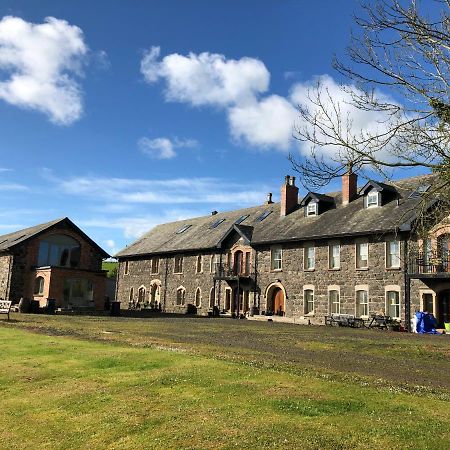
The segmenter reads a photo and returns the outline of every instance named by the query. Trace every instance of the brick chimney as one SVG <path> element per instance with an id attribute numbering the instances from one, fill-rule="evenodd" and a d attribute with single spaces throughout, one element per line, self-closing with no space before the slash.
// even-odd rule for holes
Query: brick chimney
<path id="1" fill-rule="evenodd" d="M 297 207 L 298 203 L 298 187 L 295 186 L 295 178 L 288 175 L 285 178 L 285 183 L 281 187 L 281 199 L 280 214 L 282 217 L 287 215 L 293 211 Z"/>
<path id="2" fill-rule="evenodd" d="M 353 171 L 353 167 L 351 163 L 349 163 L 347 172 L 342 176 L 342 205 L 346 205 L 352 201 L 357 197 L 357 175 Z"/>

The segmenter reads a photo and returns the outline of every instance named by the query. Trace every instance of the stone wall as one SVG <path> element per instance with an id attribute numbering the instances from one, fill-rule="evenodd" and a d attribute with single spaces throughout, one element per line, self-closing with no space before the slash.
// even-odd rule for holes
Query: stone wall
<path id="1" fill-rule="evenodd" d="M 5 254 L 5 255 L 0 256 L 0 299 L 9 299 L 9 293 L 10 271 L 13 259 L 12 255 Z"/>
<path id="2" fill-rule="evenodd" d="M 394 237 L 386 235 L 380 237 L 373 236 L 369 238 L 369 263 L 367 269 L 356 269 L 355 252 L 355 238 L 310 243 L 315 245 L 315 269 L 311 270 L 304 270 L 304 248 L 308 243 L 295 243 L 282 245 L 282 270 L 271 271 L 271 246 L 260 247 L 256 250 L 235 239 L 229 242 L 229 250 L 233 253 L 237 250 L 251 251 L 252 280 L 256 280 L 256 287 L 250 284 L 245 288 L 250 290 L 250 306 L 258 306 L 261 313 L 267 311 L 267 291 L 274 284 L 283 288 L 286 295 L 286 317 L 305 317 L 304 292 L 305 286 L 314 289 L 314 313 L 307 315 L 311 322 L 323 323 L 325 315 L 330 314 L 328 290 L 332 288 L 340 291 L 341 313 L 356 314 L 355 287 L 368 290 L 369 314 L 386 310 L 386 290 L 396 290 L 400 293 L 401 317 L 404 321 L 404 274 L 403 270 L 404 248 L 404 240 L 401 246 L 401 269 L 386 269 L 386 241 Z M 185 312 L 186 306 L 176 306 L 176 290 L 181 286 L 186 289 L 186 303 L 194 303 L 196 289 L 200 287 L 202 294 L 202 306 L 198 309 L 198 314 L 206 314 L 209 308 L 209 293 L 214 284 L 210 266 L 211 253 L 203 253 L 203 273 L 196 272 L 198 254 L 184 254 L 182 274 L 174 274 L 174 256 L 160 258 L 158 274 L 151 274 L 151 260 L 144 257 L 128 260 L 129 273 L 125 275 L 125 261 L 120 261 L 118 276 L 118 300 L 122 302 L 122 308 L 127 308 L 131 288 L 133 288 L 133 299 L 137 301 L 139 288 L 144 287 L 148 297 L 152 282 L 161 282 L 161 307 L 168 312 Z M 328 269 L 329 242 L 340 243 L 340 269 Z M 224 305 L 226 288 L 230 285 L 226 282 L 216 282 L 216 295 L 222 309 Z M 415 290 L 412 294 L 412 309 L 416 308 L 419 301 Z M 228 259 L 225 253 L 223 259 Z"/>

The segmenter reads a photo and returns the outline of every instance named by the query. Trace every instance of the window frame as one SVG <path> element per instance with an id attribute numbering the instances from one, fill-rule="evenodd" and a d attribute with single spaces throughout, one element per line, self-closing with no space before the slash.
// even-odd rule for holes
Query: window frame
<path id="1" fill-rule="evenodd" d="M 314 287 L 312 286 L 304 286 L 303 291 L 303 302 L 304 314 L 310 316 L 314 315 L 315 313 L 315 296 Z M 307 293 L 311 293 L 312 297 L 311 301 L 307 299 Z M 310 309 L 308 305 L 311 303 L 312 305 L 312 309 Z"/>
<path id="2" fill-rule="evenodd" d="M 34 296 L 43 296 L 44 292 L 45 282 L 45 280 L 43 276 L 40 275 L 35 278 L 35 281 L 33 293 Z M 38 284 L 39 282 L 39 286 Z"/>
<path id="3" fill-rule="evenodd" d="M 129 260 L 125 260 L 124 271 L 124 275 L 129 275 L 130 263 L 129 265 L 130 261 Z"/>
<path id="4" fill-rule="evenodd" d="M 271 271 L 273 272 L 277 272 L 282 271 L 283 264 L 282 261 L 283 255 L 283 251 L 282 246 L 275 246 L 270 248 L 272 249 L 270 250 L 271 254 L 270 263 Z M 279 256 L 278 258 L 274 257 L 276 256 L 276 252 L 279 252 Z M 274 263 L 278 262 L 278 264 Z"/>
<path id="5" fill-rule="evenodd" d="M 366 239 L 365 241 L 359 241 L 355 242 L 355 268 L 358 270 L 367 270 L 369 267 L 369 243 Z M 366 265 L 364 266 L 359 264 L 361 253 L 360 249 L 364 244 L 367 248 L 367 254 Z"/>
<path id="6" fill-rule="evenodd" d="M 340 247 L 341 247 L 339 242 L 330 242 L 328 248 L 328 269 L 331 270 L 338 270 L 341 268 Z M 332 263 L 334 257 L 333 254 L 333 248 L 334 248 L 337 247 L 338 249 L 338 254 L 337 259 L 338 257 L 338 262 L 336 266 L 333 266 Z"/>
<path id="7" fill-rule="evenodd" d="M 306 244 L 304 247 L 304 270 L 307 271 L 314 271 L 315 269 L 315 263 L 316 257 L 315 259 L 316 248 L 314 244 Z M 310 258 L 308 254 L 311 249 L 312 251 L 312 258 Z M 310 267 L 309 263 L 310 259 L 312 261 L 312 265 Z"/>
<path id="8" fill-rule="evenodd" d="M 314 201 L 311 200 L 311 201 L 307 203 L 306 208 L 306 215 L 307 217 L 316 216 L 318 215 L 318 203 Z"/>
<path id="9" fill-rule="evenodd" d="M 398 239 L 390 239 L 385 242 L 385 267 L 388 269 L 400 269 L 401 267 L 401 241 Z M 397 243 L 398 247 L 398 255 L 394 255 L 394 258 L 398 258 L 398 265 L 393 265 L 392 262 L 393 258 L 393 253 L 391 253 L 391 244 L 394 244 L 392 243 Z"/>
<path id="10" fill-rule="evenodd" d="M 186 302 L 186 290 L 183 286 L 179 286 L 176 290 L 176 300 L 175 305 L 178 306 L 185 306 Z M 179 292 L 183 294 L 180 297 L 180 302 L 179 299 Z"/>
<path id="11" fill-rule="evenodd" d="M 158 274 L 159 272 L 159 264 L 160 258 L 158 257 L 153 257 L 151 261 L 151 274 Z M 155 269 L 156 267 L 156 271 Z"/>
<path id="12" fill-rule="evenodd" d="M 396 286 L 386 286 L 385 291 L 385 297 L 386 315 L 387 315 L 394 319 L 401 320 L 401 312 L 402 314 L 401 306 L 400 291 L 400 287 Z M 395 304 L 391 304 L 390 299 L 390 295 L 388 294 L 395 294 L 397 302 Z M 393 306 L 396 310 L 396 314 L 398 309 L 398 314 L 393 315 L 392 313 L 391 315 L 391 306 Z"/>
<path id="13" fill-rule="evenodd" d="M 369 288 L 356 286 L 355 289 L 355 317 L 360 318 L 369 318 L 370 314 L 369 305 L 369 293 L 368 289 Z M 365 302 L 363 303 L 360 301 L 358 293 L 361 292 L 365 293 Z M 359 310 L 362 306 L 364 310 L 362 314 L 361 315 Z"/>
<path id="14" fill-rule="evenodd" d="M 374 208 L 379 206 L 380 201 L 379 196 L 380 198 L 379 192 L 373 189 L 371 189 L 366 195 L 366 208 Z M 374 204 L 372 201 L 372 203 L 368 200 L 372 197 L 373 199 L 374 197 L 376 198 L 376 202 Z"/>
<path id="15" fill-rule="evenodd" d="M 198 255 L 196 261 L 196 273 L 198 274 L 203 273 L 203 268 L 204 270 L 203 263 L 203 255 Z"/>
<path id="16" fill-rule="evenodd" d="M 194 306 L 199 309 L 202 307 L 202 292 L 200 287 L 196 287 L 198 288 L 195 290 L 194 302 Z M 199 298 L 199 301 L 197 305 L 197 302 L 197 298 Z"/>

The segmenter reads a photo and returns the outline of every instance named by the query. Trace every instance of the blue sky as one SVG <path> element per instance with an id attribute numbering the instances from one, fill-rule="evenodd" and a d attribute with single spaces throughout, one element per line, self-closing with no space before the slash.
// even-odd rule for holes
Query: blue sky
<path id="1" fill-rule="evenodd" d="M 146 1 L 41 1 L 1 0 L 0 5 L 0 94 L 0 190 L 3 207 L 0 213 L 0 234 L 67 215 L 110 253 L 116 252 L 158 223 L 263 203 L 267 192 L 273 192 L 276 201 L 284 175 L 293 172 L 286 156 L 290 152 L 301 154 L 302 146 L 292 139 L 292 127 L 296 119 L 295 106 L 319 76 L 333 87 L 340 80 L 331 67 L 333 54 L 343 55 L 349 39 L 353 13 L 358 11 L 358 2 L 351 0 L 292 1 L 184 0 Z"/>

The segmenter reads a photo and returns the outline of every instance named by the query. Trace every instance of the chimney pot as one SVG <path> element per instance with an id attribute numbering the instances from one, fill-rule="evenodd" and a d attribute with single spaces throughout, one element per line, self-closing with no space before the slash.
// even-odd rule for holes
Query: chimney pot
<path id="1" fill-rule="evenodd" d="M 267 195 L 267 204 L 271 204 L 273 203 L 272 198 L 272 194 L 270 191 Z"/>
<path id="2" fill-rule="evenodd" d="M 219 213 L 218 212 L 218 211 L 215 210 L 211 212 L 212 217 L 213 216 Z"/>

